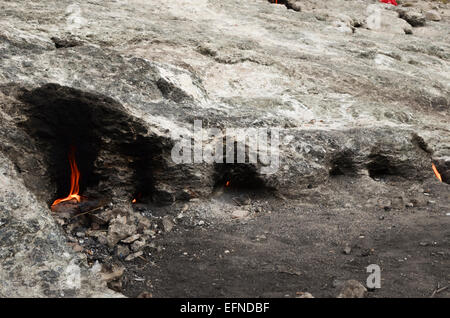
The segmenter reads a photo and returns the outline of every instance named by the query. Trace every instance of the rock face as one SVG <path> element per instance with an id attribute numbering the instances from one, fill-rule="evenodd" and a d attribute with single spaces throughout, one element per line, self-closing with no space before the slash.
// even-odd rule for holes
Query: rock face
<path id="1" fill-rule="evenodd" d="M 32 194 L 26 188 L 11 162 L 0 153 L 0 259 L 0 277 L 2 284 L 0 291 L 0 297 L 114 297 L 119 295 L 105 288 L 106 284 L 101 280 L 98 272 L 85 266 L 82 258 L 74 255 L 67 245 L 65 238 L 56 225 L 47 208 Z"/>
<path id="2" fill-rule="evenodd" d="M 68 170 L 65 162 L 68 145 L 76 144 L 82 177 L 83 194 L 109 198 L 124 205 L 139 194 L 160 203 L 208 196 L 219 183 L 227 181 L 272 189 L 286 196 L 297 196 L 302 189 L 314 187 L 335 175 L 393 176 L 419 180 L 431 176 L 431 160 L 435 162 L 448 183 L 450 153 L 448 73 L 449 69 L 448 10 L 444 4 L 437 8 L 443 20 L 413 29 L 391 6 L 354 1 L 295 1 L 290 5 L 294 10 L 262 0 L 245 1 L 187 0 L 164 3 L 138 0 L 73 2 L 44 0 L 37 3 L 24 1 L 0 2 L 0 96 L 1 220 L 0 228 L 2 285 L 0 296 L 40 296 L 69 294 L 59 284 L 64 281 L 63 269 L 76 258 L 70 251 L 65 254 L 65 242 L 52 220 L 48 204 L 67 191 Z M 204 128 L 220 128 L 223 135 L 204 139 L 205 144 L 213 145 L 227 135 L 226 128 L 276 128 L 280 130 L 279 143 L 269 145 L 279 150 L 279 161 L 271 175 L 263 172 L 273 161 L 243 165 L 224 165 L 207 162 L 175 164 L 171 150 L 185 137 L 194 138 L 192 130 L 194 119 L 202 120 Z M 111 294 L 91 286 L 73 292 L 75 296 Z M 88 277 L 88 270 L 81 269 L 82 277 Z M 123 236 L 110 237 L 111 244 Z"/>

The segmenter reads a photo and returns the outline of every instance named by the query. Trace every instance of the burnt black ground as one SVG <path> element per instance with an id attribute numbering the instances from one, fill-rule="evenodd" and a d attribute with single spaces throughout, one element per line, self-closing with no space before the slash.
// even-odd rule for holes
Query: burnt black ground
<path id="1" fill-rule="evenodd" d="M 370 264 L 377 264 L 382 268 L 381 288 L 368 293 L 368 297 L 430 297 L 435 289 L 450 285 L 450 232 L 449 185 L 429 179 L 418 188 L 420 193 L 415 194 L 417 185 L 402 182 L 378 181 L 369 182 L 367 178 L 357 179 L 338 178 L 319 189 L 308 190 L 302 198 L 286 200 L 270 198 L 262 202 L 263 211 L 253 215 L 247 220 L 216 221 L 207 226 L 196 226 L 180 222 L 173 231 L 158 237 L 152 243 L 160 249 L 151 249 L 151 255 L 146 254 L 146 261 L 139 259 L 126 265 L 122 291 L 126 296 L 135 297 L 144 291 L 152 293 L 153 297 L 295 297 L 296 292 L 310 292 L 316 297 L 336 297 L 339 293 L 338 283 L 353 278 L 365 284 L 368 275 L 365 268 Z M 405 203 L 410 200 L 416 202 L 414 207 L 362 204 L 371 198 L 383 201 L 402 192 Z M 433 297 L 450 297 L 450 288 L 438 293 Z M 348 256 L 342 251 L 346 245 L 351 246 L 351 252 Z M 372 191 L 367 191 L 362 184 L 372 187 Z"/>

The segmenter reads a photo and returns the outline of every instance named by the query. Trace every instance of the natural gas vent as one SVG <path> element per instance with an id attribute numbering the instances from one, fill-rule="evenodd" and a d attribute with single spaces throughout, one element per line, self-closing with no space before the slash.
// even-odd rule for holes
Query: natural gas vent
<path id="1" fill-rule="evenodd" d="M 215 164 L 215 188 L 223 189 L 224 191 L 239 192 L 269 192 L 274 190 L 267 186 L 263 179 L 258 174 L 254 165 L 248 164 L 224 164 Z"/>
<path id="2" fill-rule="evenodd" d="M 450 184 L 450 159 L 449 161 L 441 160 L 437 160 L 432 163 L 432 169 L 434 174 L 438 180 L 444 183 Z"/>
<path id="3" fill-rule="evenodd" d="M 73 167 L 75 163 L 79 173 L 79 194 L 90 199 L 97 198 L 104 200 L 130 202 L 139 192 L 142 197 L 150 197 L 154 183 L 153 173 L 154 169 L 161 170 L 160 156 L 163 141 L 159 137 L 148 135 L 148 131 L 140 121 L 126 113 L 122 106 L 111 98 L 53 84 L 49 84 L 34 90 L 23 92 L 19 98 L 26 103 L 24 113 L 28 119 L 20 124 L 36 142 L 38 148 L 42 153 L 47 165 L 47 171 L 56 188 L 49 199 L 50 203 L 59 198 L 64 198 L 72 192 L 74 173 Z"/>

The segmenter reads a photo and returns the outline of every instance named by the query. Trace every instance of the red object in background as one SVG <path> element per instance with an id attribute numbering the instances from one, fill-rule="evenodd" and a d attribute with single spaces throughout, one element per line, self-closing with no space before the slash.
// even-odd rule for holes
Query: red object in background
<path id="1" fill-rule="evenodd" d="M 385 3 L 391 4 L 396 6 L 398 5 L 396 1 L 397 0 L 380 0 L 380 2 Z"/>

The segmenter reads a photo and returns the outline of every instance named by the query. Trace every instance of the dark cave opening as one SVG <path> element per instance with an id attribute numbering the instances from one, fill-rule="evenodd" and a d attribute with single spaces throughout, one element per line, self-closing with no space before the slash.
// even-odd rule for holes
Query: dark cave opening
<path id="1" fill-rule="evenodd" d="M 51 203 L 55 199 L 65 197 L 69 194 L 71 173 L 68 156 L 71 147 L 75 148 L 75 158 L 80 174 L 80 194 L 90 199 L 112 199 L 125 202 L 137 197 L 143 200 L 151 197 L 154 186 L 153 170 L 159 163 L 157 159 L 162 150 L 159 138 L 148 136 L 147 130 L 140 121 L 127 113 L 119 103 L 107 97 L 53 84 L 49 84 L 31 91 L 25 91 L 20 98 L 28 106 L 23 110 L 27 119 L 21 123 L 22 128 L 36 141 L 36 145 L 46 162 L 47 170 L 54 187 L 47 202 Z"/>
<path id="2" fill-rule="evenodd" d="M 400 165 L 394 165 L 391 161 L 388 156 L 380 154 L 374 154 L 369 156 L 370 161 L 367 165 L 368 173 L 369 171 L 369 176 L 373 179 L 385 178 L 389 176 L 401 176 L 404 174 L 400 170 Z"/>
<path id="3" fill-rule="evenodd" d="M 100 140 L 96 132 L 92 109 L 89 104 L 84 103 L 79 100 L 62 96 L 52 96 L 41 91 L 34 91 L 23 96 L 29 101 L 28 120 L 23 124 L 28 133 L 36 139 L 38 148 L 44 153 L 51 179 L 56 186 L 55 198 L 65 197 L 69 193 L 71 172 L 68 157 L 70 149 L 74 147 L 76 163 L 80 172 L 80 192 L 83 193 L 86 189 L 97 185 L 100 177 L 94 173 L 94 162 L 98 155 Z"/>
<path id="4" fill-rule="evenodd" d="M 273 189 L 267 186 L 263 179 L 258 174 L 255 166 L 248 164 L 231 164 L 224 163 L 215 165 L 215 182 L 214 189 L 221 189 L 226 192 L 249 192 L 253 193 L 272 192 Z"/>

